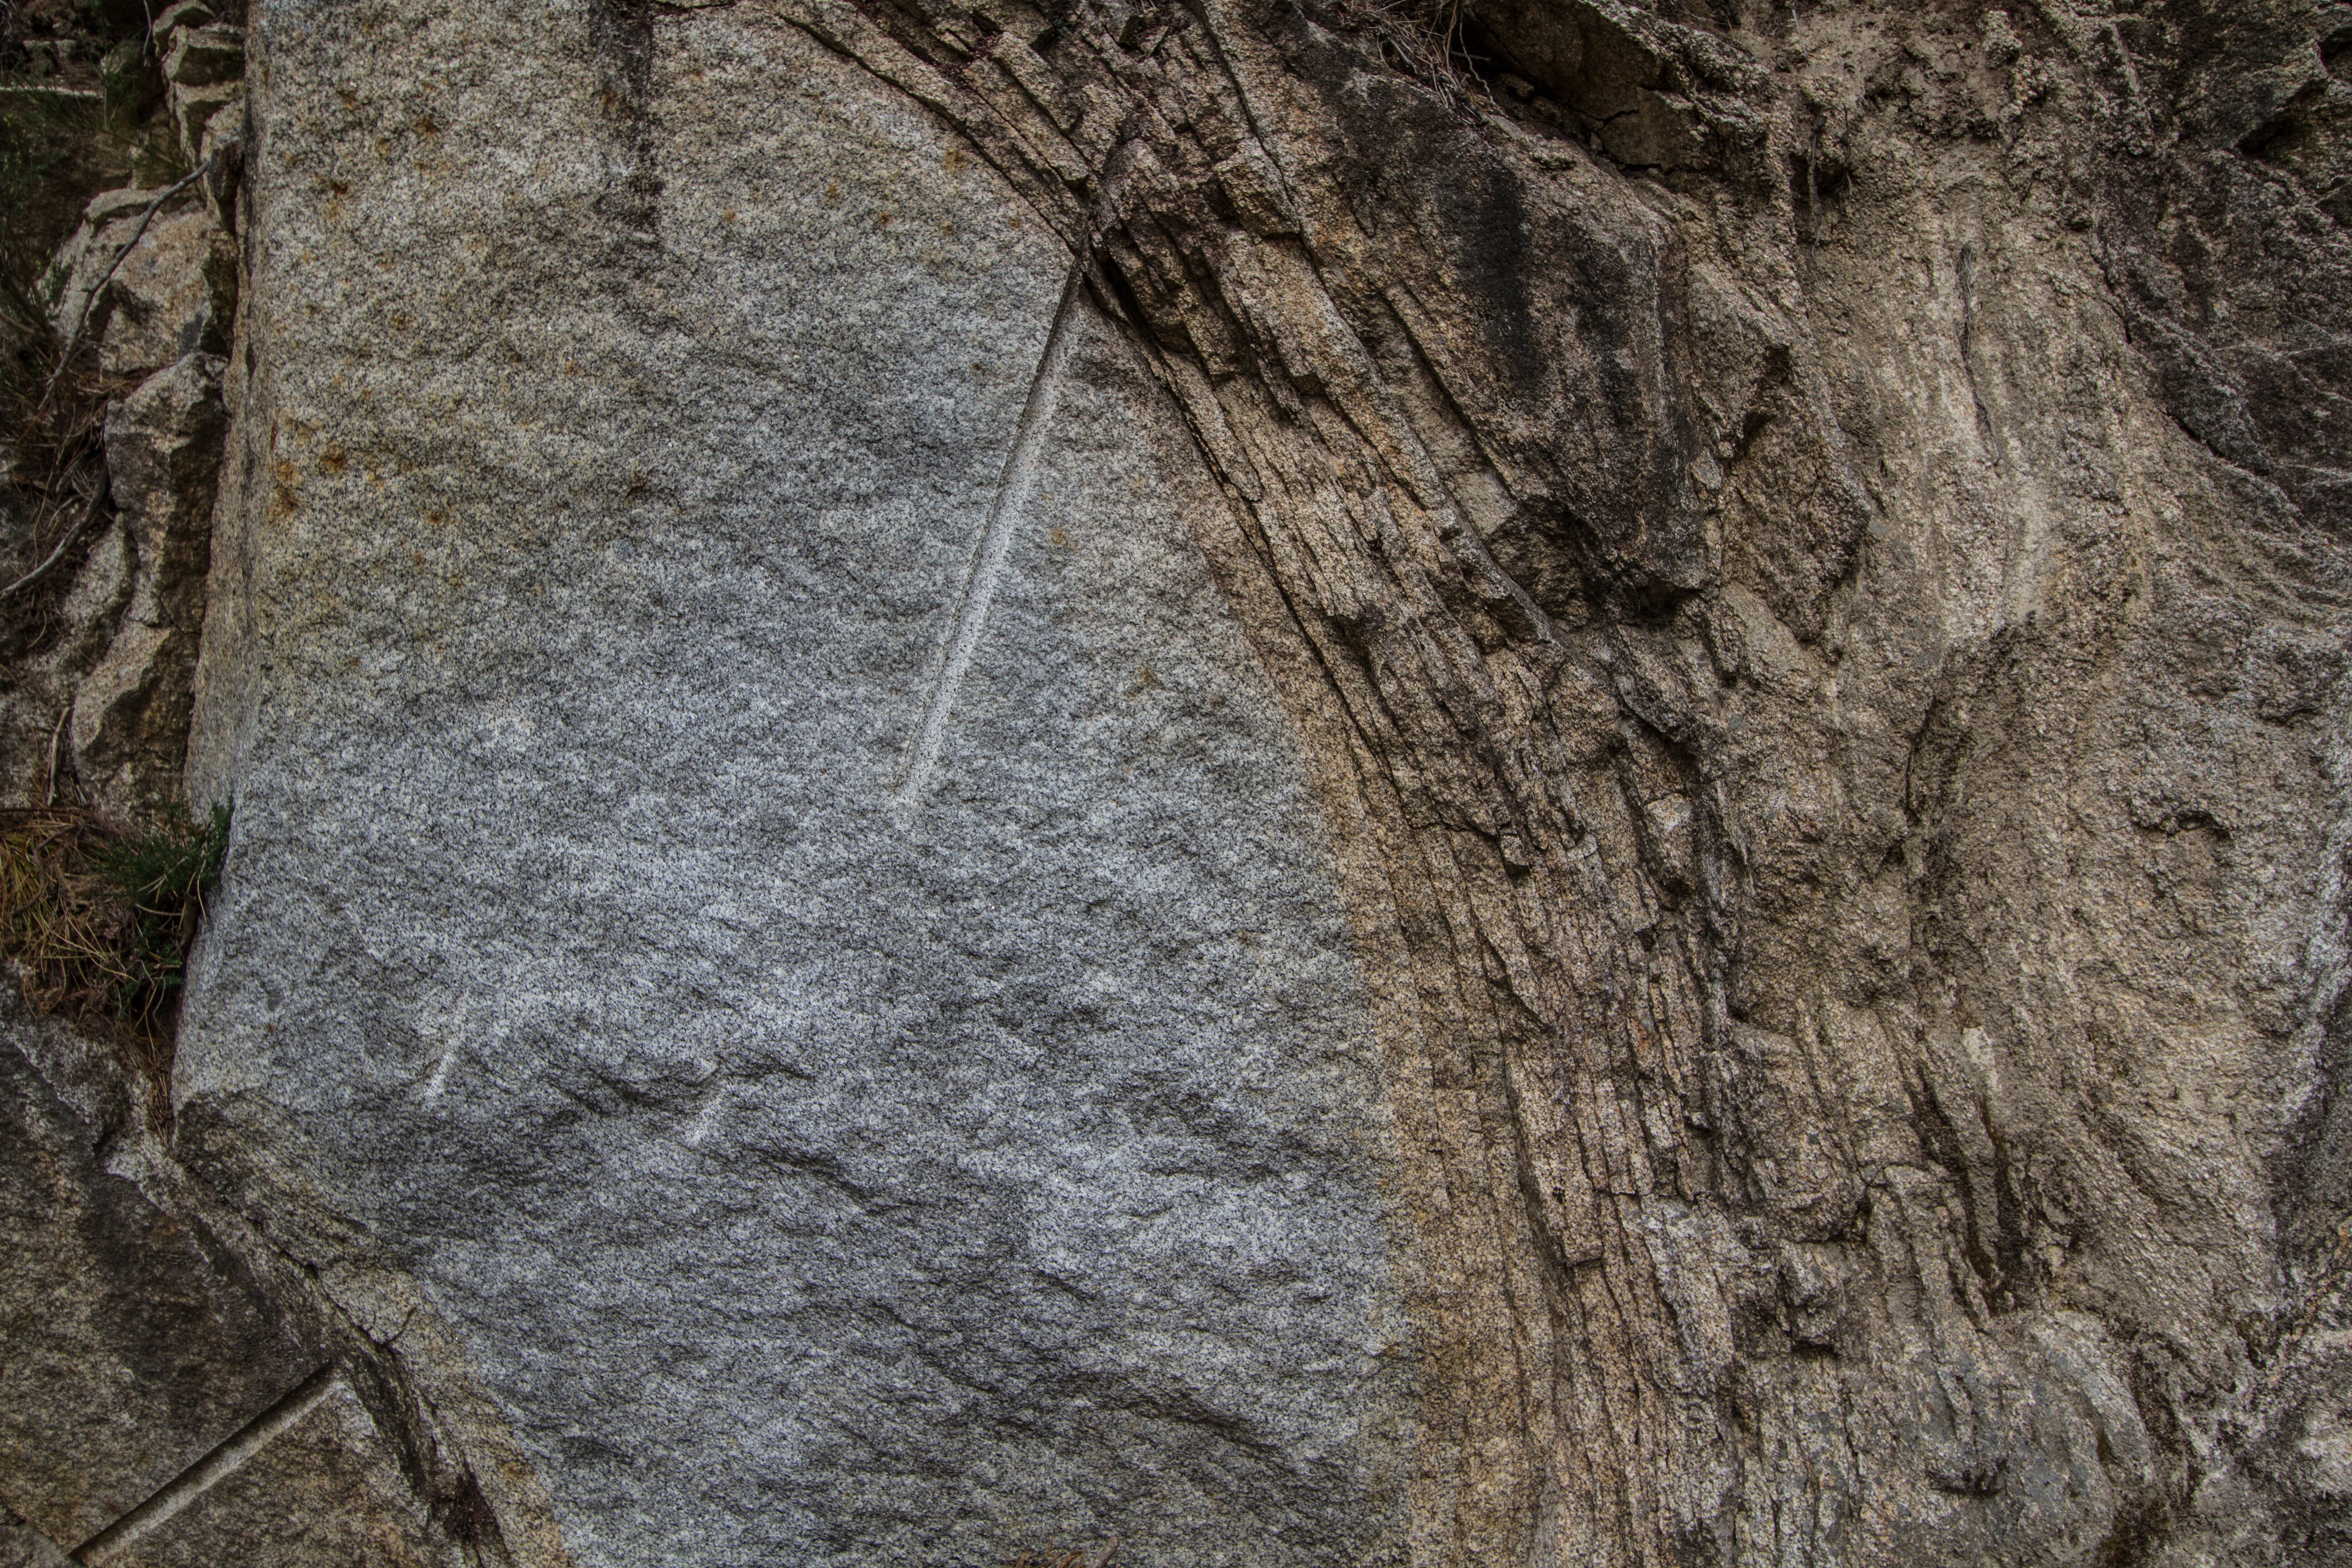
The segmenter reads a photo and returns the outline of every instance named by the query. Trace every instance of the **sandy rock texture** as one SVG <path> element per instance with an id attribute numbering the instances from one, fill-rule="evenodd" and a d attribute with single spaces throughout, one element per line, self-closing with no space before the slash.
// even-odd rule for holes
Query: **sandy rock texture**
<path id="1" fill-rule="evenodd" d="M 240 265 L 119 292 L 192 322 L 108 432 L 122 546 L 108 600 L 200 661 L 152 711 L 186 714 L 186 790 L 237 812 L 182 1019 L 171 1142 L 125 1134 L 139 1199 L 219 1237 L 299 1356 L 220 1403 L 275 1435 L 189 1499 L 155 1561 L 217 1560 L 314 1485 L 279 1562 L 991 1563 L 1068 1547 L 1156 1564 L 2300 1564 L 2352 1561 L 2352 1014 L 2347 1014 L 2347 197 L 2352 16 L 2316 2 L 1474 0 L 1439 5 L 908 0 L 575 1 L 460 10 L 419 0 L 255 0 L 239 100 L 214 34 L 170 68 L 192 162 L 217 141 Z M 0 1551 L 40 1552 L 47 1499 L 0 1476 Z M 141 593 L 140 564 L 176 551 L 207 573 L 201 603 Z"/>

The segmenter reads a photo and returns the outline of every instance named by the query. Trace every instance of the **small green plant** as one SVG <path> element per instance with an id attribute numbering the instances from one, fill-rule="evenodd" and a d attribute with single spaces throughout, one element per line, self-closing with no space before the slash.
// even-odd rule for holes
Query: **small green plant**
<path id="1" fill-rule="evenodd" d="M 184 978 L 185 953 L 202 919 L 204 893 L 216 882 L 226 847 L 230 809 L 215 804 L 206 823 L 195 823 L 182 805 L 173 803 L 143 831 L 99 842 L 89 858 L 93 873 L 129 911 L 121 955 L 124 973 L 117 985 L 116 1017 L 151 1030 L 165 1010 L 173 1005 Z"/>
<path id="2" fill-rule="evenodd" d="M 185 807 L 175 802 L 164 806 L 147 830 L 101 841 L 89 856 L 94 872 L 126 900 L 142 908 L 168 904 L 174 913 L 216 881 L 226 846 L 231 810 L 226 804 L 215 805 L 205 824 L 194 823 Z"/>

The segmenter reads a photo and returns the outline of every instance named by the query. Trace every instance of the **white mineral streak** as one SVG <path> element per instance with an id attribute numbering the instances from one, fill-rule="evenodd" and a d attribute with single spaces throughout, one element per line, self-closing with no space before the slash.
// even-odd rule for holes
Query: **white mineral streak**
<path id="1" fill-rule="evenodd" d="M 1076 325 L 1085 295 L 1081 268 L 1074 267 L 1066 284 L 981 535 L 943 656 L 942 665 L 894 795 L 894 806 L 902 822 L 917 809 L 936 771 L 955 699 L 981 638 L 1019 523 L 1034 486 L 1039 461 L 1070 357 L 1079 335 Z"/>

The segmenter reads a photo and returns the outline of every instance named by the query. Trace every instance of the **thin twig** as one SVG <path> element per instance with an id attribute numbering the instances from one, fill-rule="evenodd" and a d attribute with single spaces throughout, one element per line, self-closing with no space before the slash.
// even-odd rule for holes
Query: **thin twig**
<path id="1" fill-rule="evenodd" d="M 78 428 L 72 429 L 54 439 L 51 444 L 57 456 L 48 465 L 42 484 L 40 501 L 43 508 L 51 508 L 60 484 L 69 480 L 81 463 L 85 453 L 75 450 L 78 443 L 84 442 L 100 425 L 97 419 L 85 416 Z M 69 451 L 75 454 L 69 460 L 62 456 Z M 26 427 L 32 428 L 32 422 L 28 420 Z"/>
<path id="2" fill-rule="evenodd" d="M 85 294 L 72 332 L 68 335 L 36 411 L 46 408 L 58 381 L 76 351 L 95 300 L 142 236 L 150 221 L 166 202 L 206 173 L 219 154 L 217 147 L 185 175 L 157 195 L 141 213 L 135 231 Z"/>
<path id="3" fill-rule="evenodd" d="M 54 566 L 95 518 L 106 493 L 105 489 L 101 487 L 93 492 L 80 520 L 68 531 L 48 557 L 26 574 L 0 590 L 0 598 L 4 598 L 23 588 L 40 577 Z"/>
<path id="4" fill-rule="evenodd" d="M 47 784 L 43 810 L 54 806 L 61 739 L 63 731 L 72 710 L 72 705 L 69 701 L 61 710 L 57 724 L 54 728 L 48 752 Z"/>

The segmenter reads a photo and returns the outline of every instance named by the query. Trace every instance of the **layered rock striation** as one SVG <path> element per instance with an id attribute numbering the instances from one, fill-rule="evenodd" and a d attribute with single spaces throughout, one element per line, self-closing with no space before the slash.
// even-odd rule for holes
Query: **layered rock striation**
<path id="1" fill-rule="evenodd" d="M 511 11 L 267 0 L 248 16 L 241 89 L 208 17 L 168 58 L 200 202 L 120 254 L 102 203 L 60 275 L 110 306 L 106 365 L 150 374 L 109 416 L 108 626 L 45 677 L 70 698 L 68 778 L 101 804 L 163 779 L 236 814 L 182 1016 L 168 1142 L 28 1019 L 14 1141 L 46 1160 L 86 1243 L 205 1307 L 163 1443 L 91 1448 L 104 1484 L 70 1493 L 8 1428 L 0 1502 L 65 1548 L 235 1557 L 273 1507 L 316 1521 L 284 1561 L 992 1563 L 1066 1548 L 1146 1563 L 2328 1563 L 2351 1552 L 2346 980 L 2345 112 L 2347 31 L 2325 5 L 1811 5 L 1476 0 L 1424 17 L 1356 7 L 605 0 Z M 21 1331 L 112 1347 L 127 1412 L 158 1400 L 153 1324 L 117 1304 Z M 201 1243 L 123 1243 L 142 1204 Z"/>

